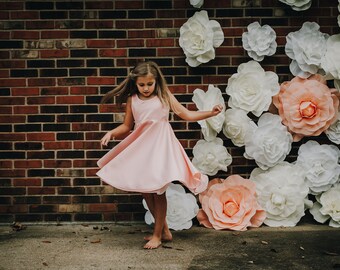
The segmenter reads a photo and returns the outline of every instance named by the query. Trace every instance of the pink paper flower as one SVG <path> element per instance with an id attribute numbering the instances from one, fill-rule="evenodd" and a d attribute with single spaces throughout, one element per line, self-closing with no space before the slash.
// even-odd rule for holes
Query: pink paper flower
<path id="1" fill-rule="evenodd" d="M 281 85 L 280 91 L 277 95 L 273 96 L 273 104 L 277 107 L 283 123 L 293 135 L 293 139 L 295 142 L 300 140 L 305 136 L 318 136 L 330 126 L 337 118 L 339 103 L 338 99 L 331 91 L 326 84 L 326 82 L 321 75 L 316 74 L 306 79 L 296 77 L 290 81 L 283 82 Z"/>
<path id="2" fill-rule="evenodd" d="M 210 181 L 207 190 L 199 195 L 199 199 L 202 206 L 197 215 L 197 218 L 200 224 L 208 228 L 213 228 L 217 230 L 229 229 L 232 230 L 245 231 L 249 227 L 260 227 L 266 217 L 265 212 L 257 202 L 255 183 L 238 175 L 232 175 L 224 180 L 216 178 Z"/>

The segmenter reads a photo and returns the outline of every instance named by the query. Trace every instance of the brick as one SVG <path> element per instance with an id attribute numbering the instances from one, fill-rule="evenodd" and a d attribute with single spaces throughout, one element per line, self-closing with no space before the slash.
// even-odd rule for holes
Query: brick
<path id="1" fill-rule="evenodd" d="M 44 149 L 48 150 L 65 149 L 71 149 L 72 147 L 72 142 L 45 142 L 44 145 Z"/>
<path id="2" fill-rule="evenodd" d="M 115 85 L 115 78 L 102 78 L 94 77 L 91 77 L 87 78 L 87 84 L 90 85 Z"/>
<path id="3" fill-rule="evenodd" d="M 57 97 L 56 102 L 57 100 L 57 104 L 84 104 L 84 96 L 60 96 L 62 97 Z"/>
<path id="4" fill-rule="evenodd" d="M 64 39 L 69 37 L 69 32 L 64 30 L 60 30 L 56 31 L 41 31 L 40 34 L 42 39 Z M 56 41 L 56 46 L 58 49 L 57 43 L 58 45 L 58 41 Z"/>
<path id="5" fill-rule="evenodd" d="M 113 40 L 87 40 L 86 43 L 88 48 L 111 48 L 115 47 L 115 41 Z"/>
<path id="6" fill-rule="evenodd" d="M 31 133 L 27 134 L 27 140 L 30 141 L 55 141 L 55 133 L 44 133 L 41 132 L 37 133 Z"/>
<path id="7" fill-rule="evenodd" d="M 43 186 L 70 186 L 70 178 L 45 178 L 43 181 Z"/>
<path id="8" fill-rule="evenodd" d="M 30 213 L 46 213 L 57 212 L 57 206 L 55 205 L 30 205 L 29 210 Z"/>
<path id="9" fill-rule="evenodd" d="M 57 170 L 57 176 L 62 177 L 80 177 L 84 176 L 84 171 L 80 169 L 61 169 Z"/>
<path id="10" fill-rule="evenodd" d="M 28 206 L 26 205 L 16 205 L 4 206 L 0 205 L 0 213 L 26 213 L 28 210 Z"/>
<path id="11" fill-rule="evenodd" d="M 43 203 L 46 204 L 60 204 L 71 203 L 71 196 L 44 196 L 43 199 Z M 60 213 L 60 210 L 59 211 Z"/>
<path id="12" fill-rule="evenodd" d="M 88 29 L 104 29 L 106 28 L 111 29 L 115 26 L 114 25 L 113 21 L 86 21 L 85 24 L 85 28 Z"/>
<path id="13" fill-rule="evenodd" d="M 61 213 L 72 213 L 87 212 L 87 208 L 86 205 L 78 204 L 61 204 L 59 205 L 58 206 L 58 212 Z"/>
<path id="14" fill-rule="evenodd" d="M 14 114 L 34 114 L 38 113 L 39 109 L 39 107 L 37 106 L 15 106 L 14 109 Z"/>
<path id="15" fill-rule="evenodd" d="M 41 186 L 41 179 L 39 178 L 24 178 L 22 179 L 13 179 L 13 185 L 16 186 Z"/>
<path id="16" fill-rule="evenodd" d="M 55 97 L 28 97 L 27 99 L 27 103 L 30 104 L 55 104 Z"/>
<path id="17" fill-rule="evenodd" d="M 55 86 L 56 84 L 56 80 L 53 78 L 46 78 L 42 79 L 40 78 L 34 79 L 36 78 L 32 78 L 28 79 L 28 86 Z M 43 97 L 42 98 L 43 100 Z"/>
<path id="18" fill-rule="evenodd" d="M 126 57 L 128 53 L 127 49 L 102 49 L 100 50 L 99 51 L 99 56 L 104 57 Z"/>
<path id="19" fill-rule="evenodd" d="M 75 194 L 73 195 L 85 194 L 85 188 L 81 187 L 58 187 L 57 190 L 58 190 L 58 194 Z"/>
<path id="20" fill-rule="evenodd" d="M 56 41 L 56 46 L 58 49 L 71 48 L 85 48 L 86 44 L 86 41 L 81 39 L 70 39 L 66 40 Z"/>
<path id="21" fill-rule="evenodd" d="M 72 161 L 70 160 L 44 160 L 44 167 L 47 168 L 71 168 L 72 166 Z"/>
<path id="22" fill-rule="evenodd" d="M 69 51 L 67 50 L 43 50 L 41 51 L 40 52 L 41 58 L 65 58 L 69 57 Z"/>
<path id="23" fill-rule="evenodd" d="M 43 187 L 44 188 L 38 187 L 28 187 L 27 190 L 27 194 L 30 195 L 52 195 L 56 194 L 56 192 L 55 188 L 51 188 Z"/>
<path id="24" fill-rule="evenodd" d="M 42 161 L 40 160 L 28 160 L 26 161 L 14 161 L 14 164 L 15 168 L 42 168 Z M 30 158 L 32 158 L 31 156 Z"/>
<path id="25" fill-rule="evenodd" d="M 19 196 L 14 196 L 13 199 L 13 204 L 41 204 L 41 197 L 39 196 L 23 196 L 25 197 Z"/>
<path id="26" fill-rule="evenodd" d="M 88 211 L 91 212 L 117 212 L 117 205 L 113 203 L 109 203 L 105 204 L 104 203 L 100 204 L 90 204 L 88 207 Z"/>
<path id="27" fill-rule="evenodd" d="M 11 34 L 11 38 L 16 39 L 39 39 L 40 35 L 39 36 L 39 32 L 35 31 L 12 31 Z"/>

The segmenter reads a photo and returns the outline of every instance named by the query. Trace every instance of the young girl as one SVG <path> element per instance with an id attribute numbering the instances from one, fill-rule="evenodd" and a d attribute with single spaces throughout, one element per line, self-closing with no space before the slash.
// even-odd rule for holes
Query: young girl
<path id="1" fill-rule="evenodd" d="M 129 135 L 98 161 L 98 165 L 101 169 L 96 174 L 107 183 L 121 190 L 136 192 L 141 192 L 155 220 L 153 236 L 145 237 L 146 243 L 143 248 L 154 249 L 159 247 L 162 241 L 172 241 L 172 235 L 166 222 L 167 203 L 165 193 L 167 187 L 170 182 L 177 180 L 184 184 L 189 190 L 196 194 L 204 191 L 207 187 L 208 177 L 200 173 L 193 165 L 175 136 L 168 120 L 170 108 L 185 121 L 199 121 L 219 114 L 222 110 L 222 105 L 217 105 L 210 111 L 190 111 L 180 104 L 168 89 L 164 76 L 156 63 L 150 61 L 139 63 L 130 73 L 126 79 L 114 89 L 104 96 L 103 103 L 117 96 L 119 104 L 126 103 L 126 111 L 123 123 L 114 129 L 106 133 L 101 140 L 102 145 L 107 146 L 110 140 L 123 136 Z M 129 134 L 133 127 L 133 132 Z"/>

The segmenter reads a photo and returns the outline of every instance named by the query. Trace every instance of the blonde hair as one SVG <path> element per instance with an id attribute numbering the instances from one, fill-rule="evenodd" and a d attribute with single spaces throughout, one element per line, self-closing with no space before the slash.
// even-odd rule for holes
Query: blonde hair
<path id="1" fill-rule="evenodd" d="M 117 96 L 117 103 L 119 104 L 126 103 L 128 97 L 138 93 L 136 82 L 137 78 L 142 76 L 153 75 L 156 82 L 155 89 L 155 93 L 159 98 L 162 104 L 170 108 L 171 106 L 170 92 L 167 85 L 165 78 L 159 67 L 155 62 L 151 61 L 145 61 L 137 64 L 130 72 L 126 79 L 123 81 L 116 87 L 112 90 L 107 93 L 102 99 L 101 103 L 105 103 L 111 100 L 115 96 Z"/>

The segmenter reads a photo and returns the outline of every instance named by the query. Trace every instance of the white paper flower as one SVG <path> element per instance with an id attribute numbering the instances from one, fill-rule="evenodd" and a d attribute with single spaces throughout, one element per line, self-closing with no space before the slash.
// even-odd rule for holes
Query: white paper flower
<path id="1" fill-rule="evenodd" d="M 295 226 L 305 214 L 305 209 L 311 207 L 312 202 L 307 199 L 309 189 L 304 180 L 304 173 L 302 169 L 296 165 L 291 164 L 287 162 L 283 162 L 263 172 L 260 168 L 256 168 L 251 172 L 250 179 L 256 183 L 256 190 L 259 202 L 266 212 L 267 216 L 264 222 L 267 225 L 273 227 L 280 227 L 278 226 L 290 227 Z"/>
<path id="2" fill-rule="evenodd" d="M 322 60 L 321 64 L 323 69 L 325 70 L 326 74 L 330 74 L 334 79 L 340 79 L 340 34 L 336 34 L 338 35 L 334 35 L 330 36 L 327 40 L 326 47 L 326 52 Z"/>
<path id="3" fill-rule="evenodd" d="M 179 45 L 183 50 L 186 57 L 186 61 L 191 67 L 195 67 L 203 63 L 206 63 L 215 58 L 215 48 L 219 47 L 223 43 L 224 39 L 224 34 L 220 25 L 216 20 L 209 20 L 207 11 L 203 10 L 198 12 L 197 12 L 185 23 L 181 26 L 180 30 Z"/>
<path id="4" fill-rule="evenodd" d="M 257 61 L 262 61 L 265 56 L 269 56 L 273 55 L 276 51 L 277 46 L 276 39 L 276 34 L 274 30 L 268 25 L 261 26 L 258 22 L 254 22 L 249 24 L 247 28 L 248 32 L 244 32 L 242 35 L 242 39 L 243 47 L 247 52 L 250 57 Z"/>
<path id="5" fill-rule="evenodd" d="M 197 8 L 199 8 L 204 4 L 204 0 L 190 0 L 190 3 L 193 7 Z"/>
<path id="6" fill-rule="evenodd" d="M 220 89 L 209 84 L 207 92 L 200 89 L 194 90 L 192 99 L 195 104 L 200 111 L 211 111 L 214 106 L 221 104 L 225 108 L 225 103 Z M 202 128 L 202 132 L 204 136 L 204 139 L 208 141 L 212 141 L 222 129 L 225 117 L 225 115 L 222 111 L 221 113 L 213 117 L 211 117 L 205 120 L 199 121 L 198 122 Z"/>
<path id="7" fill-rule="evenodd" d="M 204 140 L 199 140 L 193 148 L 193 156 L 192 162 L 197 169 L 201 171 L 201 173 L 206 174 L 212 176 L 216 174 L 220 170 L 227 171 L 227 166 L 232 163 L 232 156 L 228 153 L 227 148 L 223 146 L 223 140 L 217 137 L 213 141 L 209 142 Z"/>
<path id="8" fill-rule="evenodd" d="M 292 7 L 293 10 L 297 11 L 301 11 L 306 10 L 310 8 L 312 3 L 312 0 L 279 0 L 279 1 L 288 5 Z"/>
<path id="9" fill-rule="evenodd" d="M 179 184 L 170 183 L 166 191 L 167 205 L 167 209 L 166 220 L 169 228 L 177 231 L 178 230 L 188 229 L 192 227 L 192 219 L 197 215 L 199 208 L 196 198 L 192 193 L 186 193 L 184 188 Z M 153 215 L 150 212 L 145 200 L 143 200 L 143 205 L 146 210 L 148 210 L 145 215 L 145 222 L 149 225 L 155 222 Z"/>
<path id="10" fill-rule="evenodd" d="M 317 141 L 311 140 L 306 143 L 300 146 L 296 163 L 303 168 L 306 173 L 305 180 L 310 189 L 310 193 L 315 195 L 323 192 L 327 190 L 334 184 L 339 180 L 340 172 L 339 157 L 340 159 L 340 150 L 336 146 L 332 145 L 320 145 Z"/>
<path id="11" fill-rule="evenodd" d="M 287 127 L 282 124 L 280 116 L 269 113 L 264 113 L 259 119 L 257 128 L 248 131 L 245 135 L 245 151 L 244 156 L 248 159 L 254 159 L 256 163 L 261 169 L 265 170 L 276 165 L 284 160 L 289 153 L 291 149 L 291 145 L 293 141 L 292 135 L 288 132 Z"/>
<path id="12" fill-rule="evenodd" d="M 252 129 L 257 128 L 256 124 L 248 117 L 246 112 L 244 110 L 238 109 L 227 109 L 225 113 L 225 120 L 223 128 L 223 131 L 224 135 L 232 141 L 234 145 L 240 147 L 245 145 L 244 141 L 245 133 L 246 133 L 248 129 Z"/>
<path id="13" fill-rule="evenodd" d="M 336 184 L 328 190 L 323 193 L 316 196 L 316 201 L 313 206 L 310 210 L 310 212 L 313 216 L 315 220 L 321 223 L 325 223 L 328 220 L 330 220 L 329 225 L 333 227 L 340 228 L 340 184 Z"/>
<path id="14" fill-rule="evenodd" d="M 302 78 L 307 78 L 313 74 L 317 74 L 321 67 L 321 62 L 326 52 L 326 42 L 329 35 L 319 32 L 320 27 L 317 23 L 313 22 L 305 22 L 299 31 L 289 33 L 286 37 L 287 42 L 285 47 L 285 51 L 288 57 L 292 59 L 290 66 L 290 70 L 293 75 L 298 76 Z"/>
<path id="15" fill-rule="evenodd" d="M 324 132 L 327 136 L 329 140 L 336 144 L 340 144 L 340 114 L 339 112 L 337 120 Z"/>
<path id="16" fill-rule="evenodd" d="M 258 62 L 252 60 L 239 66 L 236 73 L 231 76 L 228 81 L 228 85 L 226 89 L 226 92 L 230 97 L 227 104 L 232 108 L 237 108 L 245 110 L 247 112 L 252 112 L 255 116 L 260 116 L 263 112 L 268 110 L 272 102 L 272 96 L 276 95 L 279 91 L 280 87 L 277 74 L 270 71 L 265 71 Z"/>

